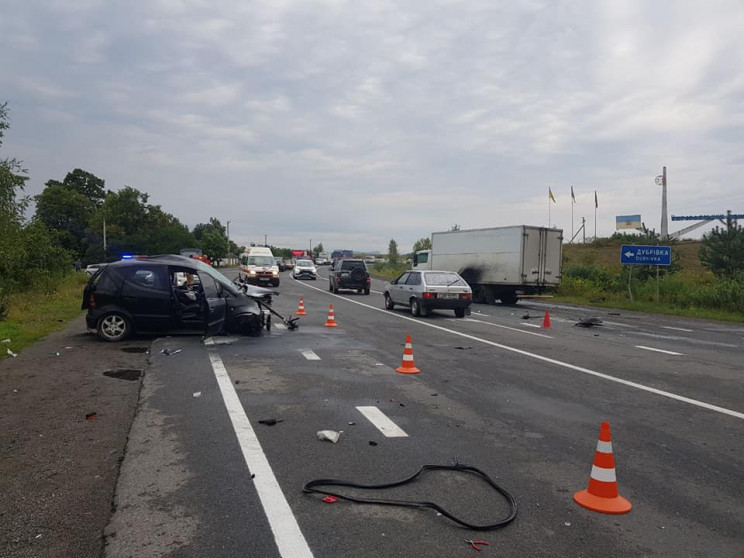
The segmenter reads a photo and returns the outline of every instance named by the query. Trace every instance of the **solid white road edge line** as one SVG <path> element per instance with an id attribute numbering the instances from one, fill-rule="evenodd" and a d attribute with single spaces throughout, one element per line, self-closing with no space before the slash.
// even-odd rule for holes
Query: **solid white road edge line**
<path id="1" fill-rule="evenodd" d="M 687 332 L 693 332 L 694 330 L 684 328 L 668 326 L 660 326 L 664 329 L 674 330 L 678 331 Z"/>
<path id="2" fill-rule="evenodd" d="M 392 317 L 409 321 L 421 326 L 432 328 L 508 351 L 562 367 L 658 395 L 744 420 L 744 413 L 714 405 L 634 382 L 554 359 L 491 341 L 412 318 L 382 308 L 378 308 L 352 299 L 328 293 L 316 287 L 308 286 L 310 288 L 351 303 L 359 305 L 372 310 L 384 313 Z"/>
<path id="3" fill-rule="evenodd" d="M 637 345 L 636 348 L 667 354 L 677 356 L 686 356 L 682 353 L 681 353 L 665 350 L 650 347 Z"/>
<path id="4" fill-rule="evenodd" d="M 408 437 L 408 434 L 399 427 L 376 406 L 356 406 L 357 410 L 363 415 L 386 437 Z"/>
<path id="5" fill-rule="evenodd" d="M 274 536 L 280 555 L 285 558 L 306 557 L 311 558 L 313 555 L 303 535 L 288 503 L 281 489 L 241 404 L 224 365 L 217 352 L 210 350 L 208 352 L 214 373 L 249 471 L 255 475 L 253 481 Z"/>
<path id="6" fill-rule="evenodd" d="M 307 350 L 303 349 L 299 351 L 301 352 L 301 354 L 308 360 L 321 360 L 319 356 L 311 350 L 307 349 Z"/>

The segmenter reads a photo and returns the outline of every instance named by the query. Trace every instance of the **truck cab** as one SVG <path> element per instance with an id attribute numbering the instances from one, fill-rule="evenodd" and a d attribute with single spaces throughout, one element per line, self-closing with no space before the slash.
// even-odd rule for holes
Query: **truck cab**
<path id="1" fill-rule="evenodd" d="M 431 250 L 422 250 L 414 253 L 413 258 L 413 264 L 412 268 L 415 270 L 431 270 Z"/>

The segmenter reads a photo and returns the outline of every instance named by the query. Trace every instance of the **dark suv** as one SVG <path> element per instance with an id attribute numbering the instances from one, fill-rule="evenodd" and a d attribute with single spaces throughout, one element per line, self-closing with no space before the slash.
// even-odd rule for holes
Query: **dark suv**
<path id="1" fill-rule="evenodd" d="M 341 289 L 348 289 L 355 290 L 360 293 L 364 292 L 365 296 L 370 294 L 370 277 L 366 267 L 365 262 L 361 259 L 347 259 L 337 259 L 329 273 L 329 290 L 335 294 Z"/>

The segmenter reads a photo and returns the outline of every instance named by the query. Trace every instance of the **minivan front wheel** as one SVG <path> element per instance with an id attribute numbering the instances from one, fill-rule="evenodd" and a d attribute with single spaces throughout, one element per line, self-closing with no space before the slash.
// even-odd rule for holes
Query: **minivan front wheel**
<path id="1" fill-rule="evenodd" d="M 128 319 L 120 314 L 111 313 L 103 316 L 98 320 L 97 329 L 98 336 L 104 341 L 115 342 L 123 340 L 131 334 L 131 325 Z"/>

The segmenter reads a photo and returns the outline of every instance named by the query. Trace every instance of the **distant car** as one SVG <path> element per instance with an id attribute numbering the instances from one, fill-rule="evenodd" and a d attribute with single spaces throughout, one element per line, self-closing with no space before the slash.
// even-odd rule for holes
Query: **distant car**
<path id="1" fill-rule="evenodd" d="M 329 273 L 329 290 L 334 293 L 338 293 L 339 289 L 348 289 L 355 290 L 360 293 L 364 292 L 365 296 L 370 294 L 370 276 L 363 259 L 345 258 L 337 260 Z"/>
<path id="2" fill-rule="evenodd" d="M 293 260 L 291 259 L 285 259 L 284 261 L 285 269 L 290 270 L 294 268 L 295 266 L 295 264 Z"/>
<path id="3" fill-rule="evenodd" d="M 315 264 L 311 260 L 303 259 L 296 260 L 296 264 L 292 271 L 292 277 L 296 279 L 305 278 L 316 280 L 317 278 L 317 270 Z"/>
<path id="4" fill-rule="evenodd" d="M 278 268 L 280 272 L 288 270 L 284 259 L 279 257 L 275 257 L 275 261 Z"/>
<path id="5" fill-rule="evenodd" d="M 92 264 L 88 265 L 85 269 L 85 273 L 90 276 L 92 276 L 100 269 L 104 267 L 109 264 L 103 263 L 99 263 L 97 264 Z"/>
<path id="6" fill-rule="evenodd" d="M 408 306 L 414 316 L 428 315 L 432 310 L 439 309 L 453 310 L 456 317 L 461 318 L 467 314 L 472 303 L 472 290 L 462 277 L 455 272 L 430 270 L 424 271 L 415 271 L 411 270 L 403 273 L 396 279 L 387 285 L 384 291 L 384 303 L 386 309 L 393 310 L 396 305 Z"/>
<path id="7" fill-rule="evenodd" d="M 86 323 L 89 330 L 95 330 L 100 338 L 107 341 L 121 341 L 133 333 L 167 335 L 191 333 L 213 335 L 225 331 L 239 333 L 255 333 L 269 327 L 266 314 L 256 298 L 268 305 L 275 291 L 250 285 L 242 290 L 217 270 L 197 259 L 176 255 L 165 255 L 124 260 L 108 264 L 89 279 L 83 294 L 82 309 L 87 310 Z"/>

